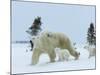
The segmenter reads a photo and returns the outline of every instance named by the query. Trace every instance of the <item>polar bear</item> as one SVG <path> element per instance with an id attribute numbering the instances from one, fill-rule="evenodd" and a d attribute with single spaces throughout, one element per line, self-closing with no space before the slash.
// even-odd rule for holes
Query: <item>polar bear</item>
<path id="1" fill-rule="evenodd" d="M 55 51 L 58 56 L 58 61 L 66 61 L 64 60 L 68 61 L 70 56 L 71 56 L 68 50 L 69 49 L 65 49 L 55 48 Z"/>
<path id="2" fill-rule="evenodd" d="M 44 31 L 46 32 L 42 32 L 37 39 L 34 40 L 34 45 L 32 57 L 32 64 L 34 65 L 38 63 L 40 55 L 43 53 L 47 53 L 49 55 L 50 61 L 51 62 L 55 62 L 56 54 L 54 50 L 56 47 L 63 49 L 68 49 L 68 51 L 69 51 L 71 55 L 75 57 L 75 59 L 78 59 L 79 55 L 79 54 L 74 48 L 71 43 L 71 39 L 70 41 L 69 37 L 62 33 L 56 32 L 52 32 Z"/>

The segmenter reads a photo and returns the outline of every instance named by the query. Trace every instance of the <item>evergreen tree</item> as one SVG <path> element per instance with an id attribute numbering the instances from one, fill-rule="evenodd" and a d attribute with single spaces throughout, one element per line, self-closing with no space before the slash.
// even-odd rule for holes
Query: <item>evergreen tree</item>
<path id="1" fill-rule="evenodd" d="M 41 23 L 41 17 L 37 16 L 39 17 L 35 18 L 33 22 L 31 28 L 30 26 L 28 31 L 25 31 L 32 36 L 36 36 L 39 32 L 39 31 L 43 30 L 41 28 L 42 21 Z M 34 44 L 32 41 L 32 39 L 30 40 L 31 48 L 31 52 L 33 50 Z"/>
<path id="2" fill-rule="evenodd" d="M 29 27 L 30 33 L 29 31 L 25 31 L 28 32 L 32 37 L 34 35 L 35 37 L 38 33 L 38 32 L 42 30 L 41 27 L 42 22 L 41 21 L 41 17 L 37 16 L 39 17 L 35 18 L 33 22 L 31 27 Z"/>
<path id="3" fill-rule="evenodd" d="M 96 45 L 96 34 L 95 30 L 94 25 L 95 24 L 91 23 L 89 29 L 88 27 L 87 37 L 87 41 L 89 44 L 90 45 Z"/>

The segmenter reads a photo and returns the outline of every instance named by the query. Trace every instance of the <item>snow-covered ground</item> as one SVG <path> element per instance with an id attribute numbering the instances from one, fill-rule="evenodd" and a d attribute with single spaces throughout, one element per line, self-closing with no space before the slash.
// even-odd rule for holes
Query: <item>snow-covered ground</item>
<path id="1" fill-rule="evenodd" d="M 78 51 L 80 52 L 80 56 L 79 60 L 69 60 L 68 62 L 64 61 L 65 62 L 61 62 L 55 61 L 57 62 L 51 63 L 49 62 L 49 58 L 47 54 L 43 54 L 40 56 L 39 63 L 36 65 L 31 65 L 31 61 L 32 51 L 29 51 L 30 47 L 28 47 L 28 44 L 12 44 L 12 72 L 13 74 L 22 73 L 29 73 L 44 72 L 59 71 L 63 71 L 76 70 L 91 69 L 95 69 L 95 57 L 90 57 L 92 58 L 88 59 L 88 55 L 89 55 L 88 51 L 83 48 L 83 46 L 76 46 Z"/>

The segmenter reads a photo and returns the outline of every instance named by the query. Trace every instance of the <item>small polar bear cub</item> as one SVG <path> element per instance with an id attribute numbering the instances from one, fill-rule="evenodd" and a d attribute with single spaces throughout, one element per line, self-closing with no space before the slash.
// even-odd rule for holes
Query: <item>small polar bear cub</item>
<path id="1" fill-rule="evenodd" d="M 68 50 L 66 49 L 55 48 L 55 51 L 58 56 L 58 61 L 66 61 L 64 60 L 68 61 L 70 56 L 70 54 Z"/>

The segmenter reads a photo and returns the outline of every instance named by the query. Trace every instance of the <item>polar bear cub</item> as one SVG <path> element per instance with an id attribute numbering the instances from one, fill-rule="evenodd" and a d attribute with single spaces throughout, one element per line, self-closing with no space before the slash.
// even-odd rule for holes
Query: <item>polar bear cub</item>
<path id="1" fill-rule="evenodd" d="M 68 50 L 69 49 L 65 49 L 55 48 L 55 51 L 58 56 L 58 61 L 68 61 L 70 56 L 71 56 Z"/>

